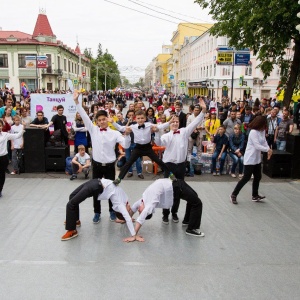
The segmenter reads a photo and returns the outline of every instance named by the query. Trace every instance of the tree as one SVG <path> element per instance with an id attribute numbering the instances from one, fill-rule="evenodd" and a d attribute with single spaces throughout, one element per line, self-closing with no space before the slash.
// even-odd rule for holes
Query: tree
<path id="1" fill-rule="evenodd" d="M 267 1 L 255 0 L 213 0 L 195 0 L 202 8 L 209 8 L 209 13 L 217 22 L 210 30 L 211 34 L 218 36 L 227 36 L 229 39 L 229 45 L 238 48 L 250 47 L 257 56 L 260 61 L 259 68 L 261 68 L 265 78 L 269 76 L 275 64 L 279 66 L 281 70 L 281 84 L 285 90 L 284 101 L 283 105 L 288 106 L 292 98 L 294 90 L 299 90 L 300 46 L 300 35 L 295 26 L 299 23 L 297 16 L 300 7 L 295 0 L 271 0 Z M 294 52 L 293 57 L 287 58 L 286 47 L 291 44 L 292 40 L 294 43 L 293 48 Z"/>

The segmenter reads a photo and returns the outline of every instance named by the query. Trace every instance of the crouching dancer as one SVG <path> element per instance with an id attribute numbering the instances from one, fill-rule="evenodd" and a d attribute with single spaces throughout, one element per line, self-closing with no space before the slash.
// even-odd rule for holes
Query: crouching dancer
<path id="1" fill-rule="evenodd" d="M 72 192 L 69 197 L 69 201 L 66 207 L 66 220 L 65 229 L 68 231 L 62 236 L 61 240 L 64 241 L 77 237 L 78 233 L 76 229 L 76 226 L 80 227 L 81 223 L 79 217 L 79 204 L 85 200 L 89 197 L 96 197 L 100 200 L 105 200 L 110 199 L 112 203 L 114 211 L 119 213 L 118 215 L 122 216 L 125 221 L 130 232 L 133 237 L 136 235 L 132 221 L 131 217 L 128 212 L 130 209 L 128 202 L 128 197 L 122 188 L 114 185 L 112 180 L 105 179 L 92 179 L 81 185 Z"/>
<path id="2" fill-rule="evenodd" d="M 136 236 L 137 235 L 141 227 L 147 219 L 151 218 L 155 208 L 161 208 L 170 209 L 173 204 L 174 195 L 178 194 L 180 198 L 187 201 L 186 211 L 182 225 L 187 226 L 186 233 L 187 235 L 203 237 L 204 233 L 199 231 L 201 222 L 202 212 L 202 203 L 196 192 L 183 180 L 179 179 L 173 181 L 168 178 L 163 179 L 159 179 L 152 183 L 144 192 L 141 199 L 134 203 L 130 211 L 131 216 L 137 211 L 139 212 L 139 216 L 136 220 L 135 227 Z M 122 240 L 125 242 L 132 242 L 138 239 L 134 236 Z M 144 239 L 139 236 L 139 241 L 144 241 Z"/>

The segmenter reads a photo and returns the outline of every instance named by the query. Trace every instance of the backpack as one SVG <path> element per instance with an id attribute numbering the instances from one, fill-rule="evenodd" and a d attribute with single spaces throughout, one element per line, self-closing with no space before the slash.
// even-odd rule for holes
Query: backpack
<path id="1" fill-rule="evenodd" d="M 72 161 L 73 157 L 67 157 L 65 161 L 66 161 L 65 173 L 68 175 L 72 175 L 73 174 L 72 167 Z"/>

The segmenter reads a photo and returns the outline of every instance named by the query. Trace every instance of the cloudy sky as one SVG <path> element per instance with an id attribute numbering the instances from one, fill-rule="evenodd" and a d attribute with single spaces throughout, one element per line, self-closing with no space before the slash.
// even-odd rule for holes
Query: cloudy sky
<path id="1" fill-rule="evenodd" d="M 85 47 L 92 49 L 93 54 L 96 54 L 98 43 L 102 44 L 103 49 L 107 48 L 117 61 L 122 72 L 131 80 L 135 80 L 137 75 L 135 71 L 128 71 L 126 67 L 132 66 L 140 70 L 145 68 L 148 64 L 161 50 L 162 44 L 169 44 L 172 34 L 176 29 L 179 22 L 211 22 L 210 16 L 191 0 L 111 0 L 107 1 L 103 0 L 94 1 L 90 0 L 81 1 L 77 0 L 70 1 L 54 0 L 48 1 L 42 0 L 11 0 L 2 13 L 0 19 L 0 27 L 4 30 L 17 30 L 32 34 L 38 13 L 40 8 L 45 9 L 54 34 L 68 46 L 75 48 L 77 36 L 82 51 Z M 163 20 L 143 14 L 134 10 L 140 11 L 167 20 Z"/>

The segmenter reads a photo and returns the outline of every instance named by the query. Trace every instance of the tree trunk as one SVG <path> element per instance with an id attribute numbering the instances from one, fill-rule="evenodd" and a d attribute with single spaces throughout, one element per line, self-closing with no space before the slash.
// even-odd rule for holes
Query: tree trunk
<path id="1" fill-rule="evenodd" d="M 283 103 L 283 106 L 289 107 L 290 103 L 291 102 L 295 86 L 297 81 L 300 65 L 300 40 L 295 40 L 295 48 L 294 55 L 288 80 L 287 82 L 287 86 L 285 91 Z"/>

